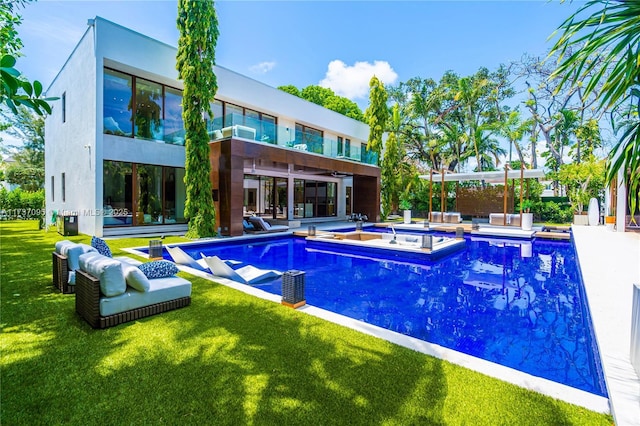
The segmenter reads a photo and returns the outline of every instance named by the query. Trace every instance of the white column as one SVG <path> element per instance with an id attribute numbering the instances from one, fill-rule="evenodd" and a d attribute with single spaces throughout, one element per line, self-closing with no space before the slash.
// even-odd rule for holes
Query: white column
<path id="1" fill-rule="evenodd" d="M 625 232 L 625 226 L 627 206 L 627 194 L 625 182 L 625 177 L 622 169 L 618 172 L 617 183 L 618 181 L 617 195 L 616 224 L 616 228 L 618 232 Z"/>
<path id="2" fill-rule="evenodd" d="M 294 207 L 295 209 L 294 200 L 294 178 L 289 175 L 288 180 L 287 189 L 288 187 L 287 196 L 287 220 L 292 221 L 294 218 Z M 288 169 L 292 170 L 294 166 L 290 164 Z"/>

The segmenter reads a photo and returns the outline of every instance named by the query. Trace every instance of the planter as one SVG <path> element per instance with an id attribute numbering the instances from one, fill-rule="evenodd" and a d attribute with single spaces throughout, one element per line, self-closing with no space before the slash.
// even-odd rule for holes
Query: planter
<path id="1" fill-rule="evenodd" d="M 615 228 L 616 216 L 606 216 L 605 219 L 605 224 L 607 229 L 613 231 Z"/>
<path id="2" fill-rule="evenodd" d="M 521 226 L 522 230 L 530 231 L 532 229 L 533 223 L 533 213 L 522 213 L 522 217 Z"/>
<path id="3" fill-rule="evenodd" d="M 404 219 L 403 223 L 406 224 L 410 224 L 412 221 L 412 211 L 410 210 L 404 210 L 403 215 L 404 215 Z"/>
<path id="4" fill-rule="evenodd" d="M 578 225 L 587 226 L 589 225 L 589 216 L 584 214 L 578 214 L 574 215 L 574 225 Z"/>

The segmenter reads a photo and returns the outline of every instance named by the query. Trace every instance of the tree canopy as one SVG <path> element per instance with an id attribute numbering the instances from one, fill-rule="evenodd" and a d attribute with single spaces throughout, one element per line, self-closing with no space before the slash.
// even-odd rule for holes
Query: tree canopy
<path id="1" fill-rule="evenodd" d="M 39 115 L 50 114 L 52 109 L 48 102 L 58 99 L 53 97 L 43 98 L 43 85 L 37 80 L 32 83 L 26 79 L 16 67 L 16 57 L 20 56 L 20 51 L 23 45 L 18 36 L 17 28 L 23 20 L 16 12 L 17 7 L 26 4 L 28 0 L 3 0 L 0 4 L 0 21 L 2 25 L 0 29 L 0 103 L 5 105 L 16 114 L 18 106 L 22 105 L 32 110 Z"/>
<path id="2" fill-rule="evenodd" d="M 331 89 L 315 85 L 310 85 L 302 89 L 299 89 L 292 85 L 278 86 L 278 89 L 311 102 L 359 121 L 364 121 L 364 117 L 362 112 L 356 103 L 347 98 L 336 95 Z"/>
<path id="3" fill-rule="evenodd" d="M 606 0 L 591 0 L 586 3 L 575 13 L 565 20 L 558 29 L 561 34 L 551 51 L 558 56 L 558 65 L 553 74 L 563 84 L 573 88 L 584 87 L 584 97 L 596 95 L 600 110 L 612 109 L 614 128 L 618 130 L 619 140 L 608 156 L 606 180 L 611 183 L 622 169 L 629 184 L 629 203 L 632 217 L 637 209 L 637 199 L 640 186 L 640 3 L 636 1 Z"/>

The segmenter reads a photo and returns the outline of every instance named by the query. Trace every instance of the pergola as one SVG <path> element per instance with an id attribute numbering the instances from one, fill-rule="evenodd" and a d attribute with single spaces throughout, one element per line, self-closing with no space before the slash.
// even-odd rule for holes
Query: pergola
<path id="1" fill-rule="evenodd" d="M 533 178 L 542 178 L 546 175 L 542 169 L 528 169 L 510 170 L 507 166 L 503 171 L 474 172 L 462 173 L 456 173 L 450 172 L 444 169 L 440 170 L 430 170 L 428 174 L 418 176 L 422 179 L 429 179 L 430 183 L 429 192 L 429 213 L 431 216 L 432 208 L 432 201 L 434 176 L 438 177 L 437 181 L 441 182 L 441 213 L 444 215 L 446 207 L 445 198 L 445 182 L 480 181 L 488 183 L 504 183 L 504 193 L 503 212 L 506 222 L 507 208 L 507 196 L 509 188 L 508 179 L 520 179 L 520 215 L 522 220 L 523 183 L 524 179 Z"/>

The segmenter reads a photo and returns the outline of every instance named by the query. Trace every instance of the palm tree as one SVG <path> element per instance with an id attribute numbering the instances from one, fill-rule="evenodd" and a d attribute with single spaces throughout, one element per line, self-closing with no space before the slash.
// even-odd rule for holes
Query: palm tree
<path id="1" fill-rule="evenodd" d="M 640 186 L 640 121 L 638 117 L 640 110 L 640 32 L 640 1 L 608 0 L 590 0 L 572 15 L 558 28 L 563 32 L 552 49 L 550 54 L 559 53 L 561 63 L 551 77 L 562 76 L 562 82 L 574 85 L 584 84 L 586 97 L 601 84 L 600 108 L 628 112 L 620 127 L 614 121 L 614 128 L 624 131 L 619 140 L 608 156 L 606 180 L 611 183 L 621 170 L 628 173 L 629 195 L 631 215 L 635 214 L 638 190 Z M 593 11 L 590 15 L 583 17 L 589 11 Z M 603 61 L 593 60 L 597 57 Z M 574 47 L 580 48 L 571 52 Z"/>

